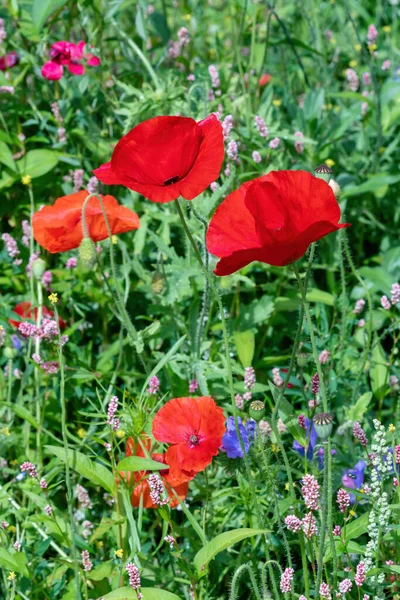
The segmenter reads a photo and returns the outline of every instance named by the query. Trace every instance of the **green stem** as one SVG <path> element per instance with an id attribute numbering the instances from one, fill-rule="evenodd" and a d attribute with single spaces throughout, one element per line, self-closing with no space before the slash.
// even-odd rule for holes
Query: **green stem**
<path id="1" fill-rule="evenodd" d="M 58 353 L 60 373 L 60 390 L 61 416 L 62 434 L 65 456 L 66 483 L 67 489 L 67 502 L 70 525 L 71 529 L 72 545 L 72 554 L 74 565 L 76 599 L 81 600 L 79 572 L 77 557 L 77 551 L 75 539 L 75 521 L 72 510 L 73 506 L 73 500 L 69 459 L 68 437 L 67 420 L 65 394 L 65 376 L 64 361 L 62 347 L 61 331 L 60 330 L 58 313 L 56 304 L 53 305 L 58 332 Z"/>
<path id="2" fill-rule="evenodd" d="M 358 273 L 351 256 L 350 250 L 346 234 L 343 232 L 343 239 L 346 256 L 352 273 L 363 288 L 367 297 L 368 309 L 368 315 L 369 317 L 367 339 L 363 355 L 361 366 L 358 373 L 355 384 L 353 388 L 352 403 L 354 403 L 356 399 L 361 378 L 363 374 L 368 358 L 372 342 L 373 326 L 372 301 L 370 293 L 364 281 Z"/>
<path id="3" fill-rule="evenodd" d="M 30 253 L 30 261 L 34 253 L 34 246 L 33 227 L 32 222 L 35 209 L 34 204 L 34 197 L 32 187 L 33 186 L 29 185 L 28 190 L 30 201 L 30 232 L 31 230 L 29 243 Z M 30 282 L 30 286 L 31 308 L 33 309 L 34 304 L 35 300 L 34 293 L 34 280 L 32 264 L 31 263 L 30 276 L 29 280 Z"/>
<path id="4" fill-rule="evenodd" d="M 250 578 L 251 586 L 254 592 L 255 598 L 258 600 L 262 600 L 258 587 L 257 580 L 251 567 L 247 564 L 242 564 L 236 571 L 233 576 L 232 580 L 231 589 L 230 600 L 237 600 L 238 596 L 238 581 L 242 574 L 247 571 Z"/>
<path id="5" fill-rule="evenodd" d="M 120 35 L 133 50 L 141 61 L 146 69 L 156 88 L 156 90 L 160 90 L 160 86 L 158 78 L 153 68 L 148 60 L 141 50 L 131 37 L 126 34 L 116 22 L 112 18 L 112 23 L 117 30 Z"/>
<path id="6" fill-rule="evenodd" d="M 108 235 L 110 248 L 109 252 L 110 256 L 110 265 L 117 295 L 116 304 L 121 319 L 135 347 L 143 367 L 148 375 L 149 370 L 143 356 L 143 352 L 140 348 L 141 341 L 140 337 L 127 312 L 124 299 L 119 285 L 119 281 L 117 277 L 115 263 L 113 248 L 113 235 L 105 208 L 101 196 L 97 194 L 89 194 L 84 201 L 82 208 L 82 222 L 84 237 L 90 238 L 90 233 L 87 226 L 85 211 L 89 201 L 92 197 L 96 198 L 99 202 L 103 215 Z"/>
<path id="7" fill-rule="evenodd" d="M 238 419 L 238 412 L 235 400 L 235 395 L 233 383 L 233 377 L 230 356 L 228 334 L 224 310 L 221 298 L 208 269 L 204 265 L 201 255 L 194 239 L 187 224 L 184 214 L 180 205 L 179 200 L 175 200 L 175 205 L 184 230 L 192 247 L 197 260 L 209 284 L 211 291 L 217 302 L 221 320 L 227 367 L 228 375 L 228 382 L 230 393 L 235 426 L 236 432 L 243 455 L 245 468 L 250 487 L 250 491 L 256 512 L 259 525 L 262 526 L 264 520 L 263 519 L 260 507 L 255 490 L 255 482 L 251 472 L 247 454 L 240 433 Z M 265 537 L 263 537 L 267 557 L 270 555 Z M 271 578 L 273 581 L 276 592 L 276 585 L 273 576 L 273 572 L 271 572 Z"/>
<path id="8" fill-rule="evenodd" d="M 316 596 L 316 599 L 318 600 L 320 585 L 322 580 L 323 560 L 325 549 L 325 542 L 327 526 L 327 513 L 326 506 L 328 498 L 328 445 L 325 445 L 324 460 L 323 486 L 322 507 L 322 519 L 320 535 L 320 541 L 317 562 Z"/>
<path id="9" fill-rule="evenodd" d="M 339 365 L 343 364 L 342 363 L 344 350 L 347 330 L 347 318 L 347 300 L 346 285 L 344 263 L 343 250 L 344 252 L 343 243 L 343 237 L 345 233 L 343 229 L 339 231 L 338 243 L 339 241 L 339 249 L 340 271 L 342 289 L 341 300 L 341 314 L 342 312 L 341 321 L 340 337 L 339 348 Z"/>
<path id="10" fill-rule="evenodd" d="M 37 421 L 36 440 L 36 446 L 37 460 L 40 472 L 43 470 L 43 461 L 41 444 L 42 424 L 40 394 L 40 368 L 34 368 L 35 392 L 36 420 Z M 36 323 L 37 328 L 39 328 L 42 320 L 43 300 L 43 295 L 42 284 L 39 279 L 37 282 L 37 289 L 38 307 Z M 40 355 L 40 338 L 38 335 L 35 340 L 35 353 Z"/>

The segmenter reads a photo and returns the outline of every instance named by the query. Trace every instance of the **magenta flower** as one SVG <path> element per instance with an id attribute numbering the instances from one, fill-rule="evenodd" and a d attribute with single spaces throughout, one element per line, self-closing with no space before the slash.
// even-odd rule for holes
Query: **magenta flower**
<path id="1" fill-rule="evenodd" d="M 83 75 L 84 69 L 83 60 L 86 60 L 86 65 L 96 67 L 100 65 L 100 59 L 90 53 L 84 54 L 85 41 L 81 41 L 77 44 L 66 41 L 60 41 L 55 43 L 51 46 L 50 53 L 51 60 L 44 64 L 41 71 L 43 76 L 49 80 L 59 80 L 63 75 L 64 65 L 74 75 Z"/>

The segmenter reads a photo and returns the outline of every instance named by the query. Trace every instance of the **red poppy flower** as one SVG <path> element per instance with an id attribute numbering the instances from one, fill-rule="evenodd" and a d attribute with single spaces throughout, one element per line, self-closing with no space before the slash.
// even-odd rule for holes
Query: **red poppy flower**
<path id="1" fill-rule="evenodd" d="M 86 190 L 58 198 L 52 206 L 46 206 L 33 215 L 33 232 L 35 240 L 43 247 L 51 253 L 64 252 L 78 247 L 83 239 L 82 212 L 82 206 L 89 193 Z M 115 198 L 107 195 L 102 198 L 111 229 L 113 234 L 119 234 L 139 228 L 140 224 L 138 215 L 131 210 L 118 204 Z M 103 214 L 98 199 L 93 196 L 88 202 L 85 211 L 86 221 L 89 234 L 92 240 L 96 242 L 107 238 L 108 234 Z"/>
<path id="2" fill-rule="evenodd" d="M 19 63 L 19 57 L 16 51 L 12 51 L 4 56 L 0 57 L 0 71 L 5 71 L 15 66 Z"/>
<path id="3" fill-rule="evenodd" d="M 13 326 L 18 328 L 19 323 L 27 319 L 35 321 L 37 320 L 38 308 L 31 309 L 31 302 L 25 301 L 18 304 L 14 307 L 13 312 L 20 316 L 22 318 L 19 320 L 9 319 L 9 323 Z M 42 314 L 44 318 L 50 319 L 54 317 L 54 312 L 43 305 L 42 310 Z M 59 317 L 59 325 L 61 329 L 65 328 L 67 324 L 64 320 Z"/>
<path id="4" fill-rule="evenodd" d="M 268 84 L 271 79 L 271 75 L 266 73 L 264 75 L 263 73 L 259 79 L 258 84 L 259 87 L 263 87 Z"/>
<path id="5" fill-rule="evenodd" d="M 216 405 L 215 401 L 210 397 L 200 397 L 198 398 L 179 398 L 170 400 L 158 411 L 154 418 L 152 430 L 154 436 L 158 441 L 172 444 L 168 449 L 165 455 L 166 462 L 170 467 L 170 473 L 175 477 L 182 475 L 188 480 L 193 479 L 197 473 L 205 469 L 212 462 L 212 457 L 217 455 L 222 442 L 222 437 L 225 432 L 225 417 L 222 409 Z"/>
<path id="6" fill-rule="evenodd" d="M 247 182 L 227 197 L 217 209 L 211 220 L 207 234 L 207 249 L 220 259 L 214 272 L 219 276 L 232 274 L 255 260 L 276 266 L 288 265 L 304 255 L 309 245 L 328 234 L 349 225 L 338 223 L 340 218 L 340 209 L 331 187 L 324 181 L 304 171 L 272 171 L 267 175 Z"/>
<path id="7" fill-rule="evenodd" d="M 221 125 L 214 114 L 197 123 L 193 119 L 184 117 L 160 116 L 140 123 L 119 141 L 115 148 L 110 162 L 93 171 L 98 179 L 107 185 L 119 184 L 136 191 L 152 201 L 163 203 L 177 199 L 181 194 L 186 200 L 191 200 L 200 194 L 219 176 L 224 156 L 223 134 Z"/>
<path id="8" fill-rule="evenodd" d="M 84 52 L 85 41 L 80 41 L 77 45 L 67 41 L 60 41 L 52 44 L 50 51 L 51 60 L 44 64 L 41 72 L 44 77 L 49 80 L 60 80 L 63 74 L 63 67 L 67 66 L 68 70 L 74 75 L 83 75 L 84 71 L 84 67 L 82 61 L 86 58 L 87 66 L 100 66 L 100 59 L 90 53 L 85 55 Z"/>
<path id="9" fill-rule="evenodd" d="M 169 469 L 158 472 L 163 482 L 167 494 L 169 498 L 169 506 L 174 509 L 179 503 L 172 490 L 176 492 L 180 499 L 184 500 L 188 491 L 188 483 L 185 477 L 176 478 L 169 473 Z M 134 472 L 134 488 L 131 497 L 132 506 L 136 507 L 140 506 L 141 498 L 144 508 L 157 508 L 150 496 L 150 488 L 146 476 L 151 472 Z M 126 448 L 126 456 L 136 455 L 137 456 L 145 456 L 140 444 L 136 444 L 132 438 L 128 438 Z M 163 454 L 151 453 L 152 460 L 166 464 L 165 455 Z M 143 440 L 144 444 L 149 451 L 152 443 L 147 435 Z M 126 473 L 127 479 L 130 480 L 130 473 Z"/>

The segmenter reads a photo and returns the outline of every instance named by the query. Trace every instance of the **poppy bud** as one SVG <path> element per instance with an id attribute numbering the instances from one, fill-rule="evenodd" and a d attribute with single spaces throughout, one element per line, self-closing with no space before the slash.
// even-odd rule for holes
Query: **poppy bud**
<path id="1" fill-rule="evenodd" d="M 329 182 L 329 186 L 330 186 L 337 200 L 340 197 L 341 193 L 341 188 L 337 182 L 333 179 L 332 178 Z"/>
<path id="2" fill-rule="evenodd" d="M 297 358 L 297 363 L 300 368 L 302 368 L 306 366 L 308 360 L 308 356 L 306 353 L 300 352 L 302 353 L 298 353 Z"/>
<path id="3" fill-rule="evenodd" d="M 4 351 L 4 355 L 7 359 L 11 360 L 15 358 L 17 356 L 18 352 L 16 348 L 10 347 L 5 347 Z"/>
<path id="4" fill-rule="evenodd" d="M 259 421 L 264 417 L 266 411 L 265 409 L 265 405 L 263 402 L 259 401 L 254 401 L 250 403 L 249 416 L 253 419 L 258 422 Z"/>
<path id="5" fill-rule="evenodd" d="M 46 265 L 45 261 L 39 258 L 38 258 L 36 259 L 35 259 L 32 265 L 32 272 L 34 276 L 37 280 L 41 279 L 46 269 Z"/>
<path id="6" fill-rule="evenodd" d="M 96 263 L 96 250 L 95 245 L 92 239 L 88 237 L 84 237 L 79 247 L 78 253 L 80 261 L 85 268 L 89 269 L 93 269 Z"/>
<path id="7" fill-rule="evenodd" d="M 327 440 L 332 432 L 333 424 L 333 416 L 329 413 L 319 413 L 314 416 L 313 421 L 316 433 L 321 440 Z"/>
<path id="8" fill-rule="evenodd" d="M 332 174 L 332 169 L 325 164 L 323 164 L 318 167 L 314 169 L 315 177 L 322 179 L 328 183 L 330 179 Z"/>

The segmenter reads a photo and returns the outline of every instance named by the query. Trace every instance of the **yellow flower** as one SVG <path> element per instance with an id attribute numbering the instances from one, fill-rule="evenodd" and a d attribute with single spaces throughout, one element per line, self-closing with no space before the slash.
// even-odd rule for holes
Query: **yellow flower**
<path id="1" fill-rule="evenodd" d="M 2 435 L 9 436 L 10 434 L 9 428 L 7 427 L 5 427 L 1 429 L 0 432 Z"/>
<path id="2" fill-rule="evenodd" d="M 285 489 L 287 492 L 290 488 L 290 485 L 288 481 L 285 485 Z"/>
<path id="3" fill-rule="evenodd" d="M 191 15 L 192 14 L 188 13 L 186 14 L 185 14 L 183 18 L 185 19 L 183 20 L 190 21 L 191 19 Z"/>
<path id="4" fill-rule="evenodd" d="M 277 107 L 281 106 L 282 102 L 280 99 L 276 99 L 272 101 L 272 104 Z"/>
<path id="5" fill-rule="evenodd" d="M 22 183 L 27 186 L 31 184 L 32 179 L 30 175 L 28 174 L 26 175 L 24 175 L 21 179 Z"/>
<path id="6" fill-rule="evenodd" d="M 357 52 L 361 52 L 362 48 L 361 44 L 356 44 L 354 47 Z"/>
<path id="7" fill-rule="evenodd" d="M 57 293 L 51 293 L 48 297 L 49 300 L 51 304 L 57 304 L 58 302 L 58 297 Z"/>
<path id="8" fill-rule="evenodd" d="M 277 444 L 272 444 L 271 447 L 272 452 L 277 453 L 280 451 L 279 445 Z"/>
<path id="9" fill-rule="evenodd" d="M 120 429 L 120 430 L 117 431 L 116 434 L 119 439 L 122 439 L 125 435 L 125 431 L 124 431 Z"/>
<path id="10" fill-rule="evenodd" d="M 386 33 L 390 33 L 391 31 L 391 27 L 388 25 L 384 26 L 383 27 L 383 31 Z"/>
<path id="11" fill-rule="evenodd" d="M 388 430 L 389 428 L 389 432 L 392 433 L 396 431 L 396 427 L 392 424 L 390 424 Z"/>
<path id="12" fill-rule="evenodd" d="M 118 240 L 116 235 L 113 235 L 112 238 L 112 242 L 114 245 L 117 244 Z"/>
<path id="13" fill-rule="evenodd" d="M 87 433 L 85 429 L 81 428 L 77 431 L 78 438 L 82 439 L 86 436 L 86 432 Z"/>
<path id="14" fill-rule="evenodd" d="M 371 53 L 375 51 L 377 49 L 377 45 L 375 44 L 372 44 L 368 45 L 368 48 Z"/>
<path id="15" fill-rule="evenodd" d="M 11 581 L 15 580 L 16 576 L 14 572 L 12 571 L 11 571 L 7 579 L 10 581 Z"/>
<path id="16" fill-rule="evenodd" d="M 354 510 L 350 510 L 349 513 L 351 516 L 355 517 L 357 516 Z"/>
<path id="17" fill-rule="evenodd" d="M 352 59 L 349 63 L 349 66 L 354 69 L 356 66 L 357 68 L 358 63 L 357 61 L 353 59 L 353 61 Z"/>
<path id="18" fill-rule="evenodd" d="M 122 558 L 123 556 L 123 549 L 119 548 L 121 549 L 119 549 L 115 551 L 114 550 L 114 555 L 119 558 Z"/>
<path id="19" fill-rule="evenodd" d="M 325 160 L 325 164 L 330 168 L 335 165 L 335 161 L 333 161 L 333 160 L 329 158 Z"/>

